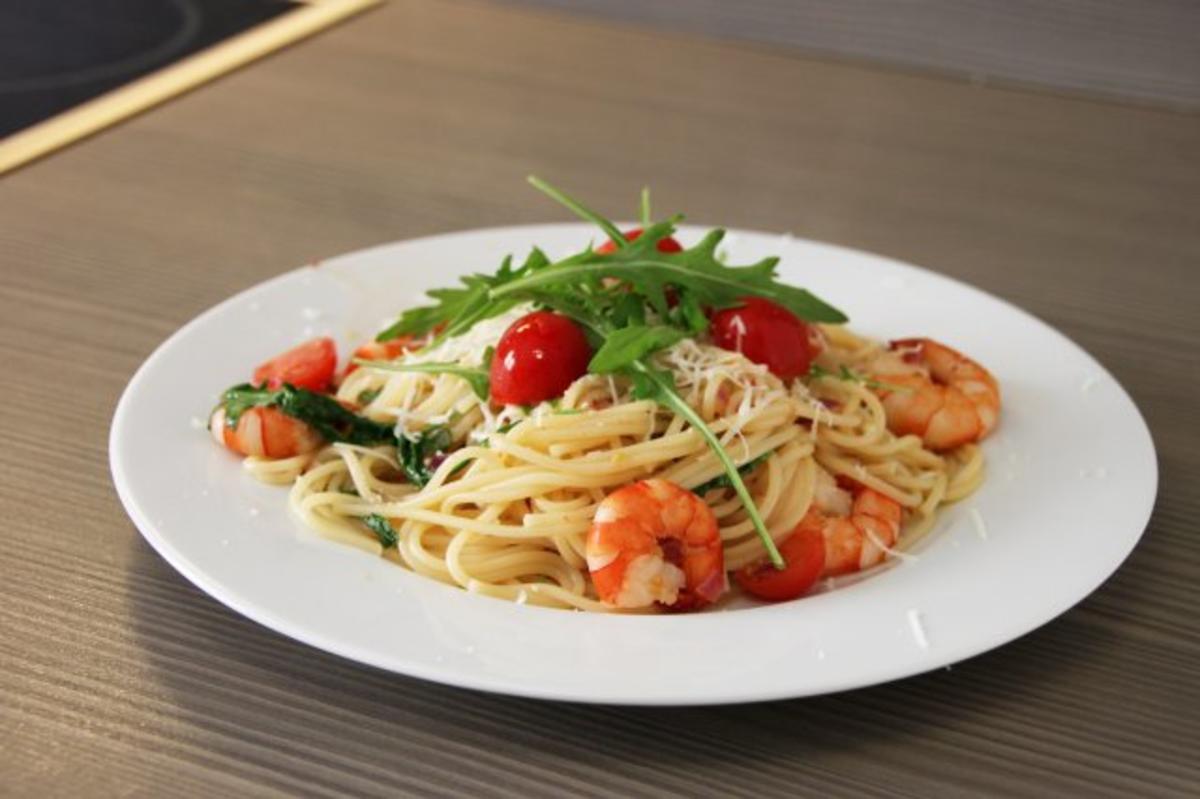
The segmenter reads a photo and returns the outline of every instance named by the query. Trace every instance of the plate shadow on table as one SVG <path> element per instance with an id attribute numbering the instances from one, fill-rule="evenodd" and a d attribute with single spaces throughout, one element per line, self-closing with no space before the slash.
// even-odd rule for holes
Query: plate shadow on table
<path id="1" fill-rule="evenodd" d="M 367 792 L 408 789 L 479 789 L 478 779 L 531 791 L 632 790 L 667 779 L 681 792 L 692 793 L 739 777 L 794 790 L 797 768 L 819 785 L 833 773 L 885 786 L 888 773 L 925 774 L 931 787 L 951 785 L 970 768 L 972 746 L 982 751 L 996 744 L 983 741 L 997 720 L 1026 705 L 1029 694 L 1047 695 L 1067 684 L 1095 650 L 1109 646 L 1111 635 L 1095 624 L 1071 631 L 1069 646 L 1055 641 L 1062 619 L 996 651 L 952 667 L 886 685 L 823 697 L 733 706 L 660 708 L 589 705 L 501 696 L 444 686 L 361 665 L 291 640 L 238 615 L 192 586 L 134 533 L 126 590 L 133 632 L 148 666 L 177 709 L 174 713 L 190 743 L 238 770 L 286 789 L 352 778 Z M 927 742 L 927 764 L 889 757 L 889 748 L 902 740 Z M 1061 655 L 1047 660 L 1047 648 Z"/>

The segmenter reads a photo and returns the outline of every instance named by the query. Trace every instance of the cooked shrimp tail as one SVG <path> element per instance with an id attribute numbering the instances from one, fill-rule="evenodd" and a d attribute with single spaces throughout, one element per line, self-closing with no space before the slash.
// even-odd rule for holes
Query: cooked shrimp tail
<path id="1" fill-rule="evenodd" d="M 982 439 L 996 427 L 1000 408 L 1000 395 L 997 381 L 985 368 L 956 350 L 928 338 L 898 339 L 870 365 L 870 372 L 881 383 L 877 391 L 882 399 L 890 430 L 899 435 L 918 435 L 931 450 L 947 450 Z"/>
<path id="2" fill-rule="evenodd" d="M 274 459 L 287 458 L 313 451 L 322 445 L 323 439 L 308 425 L 272 407 L 252 407 L 243 411 L 233 426 L 229 425 L 225 408 L 219 406 L 210 417 L 209 427 L 212 437 L 218 443 L 241 455 L 262 457 Z"/>
<path id="3" fill-rule="evenodd" d="M 727 588 L 723 550 L 716 519 L 708 505 L 693 493 L 670 481 L 650 479 L 625 486 L 608 495 L 598 507 L 586 541 L 586 556 L 593 583 L 601 600 L 618 608 L 642 608 L 657 604 L 676 611 L 696 609 L 715 601 Z"/>
<path id="4" fill-rule="evenodd" d="M 902 518 L 902 507 L 895 501 L 876 491 L 857 484 L 848 490 L 840 488 L 830 473 L 820 470 L 818 474 L 816 495 L 812 506 L 800 524 L 798 530 L 817 530 L 824 537 L 825 547 L 824 576 L 835 576 L 867 569 L 883 561 L 899 537 Z"/>

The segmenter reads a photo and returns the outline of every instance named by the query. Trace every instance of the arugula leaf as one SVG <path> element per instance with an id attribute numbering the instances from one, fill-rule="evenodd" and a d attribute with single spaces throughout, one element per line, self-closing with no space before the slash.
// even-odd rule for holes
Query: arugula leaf
<path id="1" fill-rule="evenodd" d="M 629 367 L 635 378 L 635 394 L 642 398 L 653 399 L 684 417 L 705 440 L 724 468 L 731 486 L 740 499 L 760 538 L 773 565 L 780 569 L 784 568 L 785 564 L 763 521 L 755 503 L 744 483 L 738 469 L 715 435 L 700 416 L 678 393 L 671 374 L 651 367 L 641 361 L 636 361 Z"/>
<path id="2" fill-rule="evenodd" d="M 221 403 L 226 413 L 226 424 L 231 428 L 236 428 L 240 416 L 251 407 L 275 407 L 282 412 L 307 424 L 329 442 L 343 442 L 367 446 L 382 444 L 394 444 L 396 440 L 392 427 L 360 416 L 347 409 L 331 397 L 287 384 L 277 390 L 260 389 L 248 383 L 235 386 L 222 395 Z"/>
<path id="3" fill-rule="evenodd" d="M 627 245 L 628 241 L 624 234 L 610 221 L 563 192 L 535 176 L 529 175 L 527 180 L 532 186 L 571 210 L 586 221 L 590 221 L 599 226 L 618 247 Z"/>
<path id="4" fill-rule="evenodd" d="M 470 303 L 479 290 L 475 285 L 464 278 L 467 288 L 455 288 L 435 289 L 427 292 L 430 297 L 438 301 L 437 305 L 416 307 L 406 310 L 395 323 L 377 334 L 376 341 L 383 342 L 397 338 L 403 335 L 424 335 L 441 323 L 460 314 Z"/>
<path id="5" fill-rule="evenodd" d="M 639 359 L 658 350 L 671 346 L 689 335 L 688 331 L 666 326 L 648 326 L 633 324 L 613 332 L 605 340 L 588 365 L 588 371 L 597 374 L 607 374 L 621 371 Z"/>
<path id="6" fill-rule="evenodd" d="M 728 488 L 733 487 L 727 474 L 723 474 L 690 489 L 694 493 L 702 497 L 708 492 L 720 488 Z M 737 467 L 738 473 L 743 476 L 748 476 L 775 452 L 771 450 Z"/>
<path id="7" fill-rule="evenodd" d="M 519 268 L 513 270 L 511 255 L 506 257 L 494 275 L 474 274 L 461 278 L 464 287 L 434 289 L 427 292 L 428 296 L 437 301 L 435 305 L 417 307 L 406 310 L 394 324 L 377 334 L 376 341 L 384 342 L 404 335 L 425 335 L 439 326 L 447 326 L 429 346 L 434 346 L 441 341 L 464 332 L 477 322 L 503 313 L 515 305 L 515 301 L 501 303 L 491 300 L 489 293 L 493 287 L 543 268 L 551 263 L 544 252 L 534 247 Z"/>
<path id="8" fill-rule="evenodd" d="M 636 295 L 632 293 L 625 293 L 612 301 L 608 315 L 613 326 L 620 328 L 629 325 L 645 325 L 646 321 L 645 314 L 645 303 Z"/>
<path id="9" fill-rule="evenodd" d="M 425 429 L 413 439 L 400 435 L 397 444 L 398 461 L 410 482 L 419 487 L 424 487 L 432 479 L 433 473 L 430 462 L 435 456 L 448 450 L 452 443 L 451 433 L 445 426 L 437 425 Z"/>
<path id="10" fill-rule="evenodd" d="M 384 371 L 418 373 L 451 374 L 460 377 L 468 382 L 477 396 L 485 401 L 489 398 L 490 364 L 495 349 L 489 346 L 484 354 L 483 364 L 479 367 L 470 367 L 458 363 L 442 362 L 407 363 L 395 361 L 382 361 L 357 358 L 351 361 L 359 366 Z"/>
<path id="11" fill-rule="evenodd" d="M 747 266 L 727 266 L 716 258 L 715 249 L 726 233 L 719 229 L 711 231 L 695 246 L 677 253 L 661 253 L 656 250 L 656 241 L 674 232 L 674 224 L 663 222 L 648 227 L 642 237 L 611 253 L 582 253 L 569 263 L 558 262 L 490 288 L 491 299 L 528 300 L 532 289 L 553 289 L 559 292 L 572 290 L 582 282 L 597 278 L 615 278 L 631 285 L 663 317 L 669 313 L 665 289 L 668 285 L 681 287 L 693 295 L 697 304 L 720 308 L 734 306 L 746 295 L 763 297 L 784 306 L 797 316 L 808 321 L 838 323 L 848 321 L 844 314 L 805 290 L 778 281 L 775 277 L 776 257 L 768 257 Z"/>
<path id="12" fill-rule="evenodd" d="M 684 290 L 681 295 L 679 303 L 676 309 L 675 318 L 679 319 L 682 323 L 693 335 L 702 333 L 709 328 L 709 320 L 694 292 Z"/>
<path id="13" fill-rule="evenodd" d="M 476 274 L 461 279 L 464 286 L 428 292 L 438 304 L 407 310 L 396 323 L 377 336 L 379 341 L 405 334 L 424 335 L 440 325 L 444 326 L 434 344 L 467 331 L 477 322 L 500 314 L 521 303 L 534 302 L 568 314 L 577 320 L 607 313 L 629 289 L 663 319 L 672 319 L 697 333 L 702 328 L 703 307 L 721 308 L 735 305 L 746 295 L 763 297 L 779 303 L 804 320 L 819 322 L 845 322 L 846 316 L 807 291 L 776 280 L 775 273 L 778 258 L 770 257 L 745 266 L 729 266 L 716 258 L 716 249 L 726 233 L 719 229 L 711 231 L 697 245 L 677 253 L 658 252 L 657 242 L 673 234 L 680 216 L 646 226 L 634 242 L 624 239 L 613 223 L 535 177 L 529 181 L 585 219 L 596 224 L 619 245 L 613 253 L 599 253 L 589 248 L 553 263 L 536 248 L 518 269 L 508 257 L 494 275 Z M 667 299 L 668 287 L 682 296 L 682 309 L 673 315 Z M 618 281 L 621 286 L 605 288 L 605 279 Z"/>
<path id="14" fill-rule="evenodd" d="M 380 543 L 385 549 L 397 546 L 399 538 L 397 533 L 386 518 L 378 514 L 370 514 L 362 519 L 364 523 L 377 537 Z"/>

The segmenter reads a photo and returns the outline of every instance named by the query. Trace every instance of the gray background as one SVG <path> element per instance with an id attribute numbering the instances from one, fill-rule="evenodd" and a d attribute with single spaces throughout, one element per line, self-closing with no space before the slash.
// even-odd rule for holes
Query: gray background
<path id="1" fill-rule="evenodd" d="M 1186 0 L 825 0 L 503 0 L 515 4 L 582 13 L 602 18 L 720 37 L 776 44 L 808 53 L 867 60 L 876 63 L 949 73 L 977 82 L 996 80 L 1193 109 L 1200 105 L 1200 2 Z"/>

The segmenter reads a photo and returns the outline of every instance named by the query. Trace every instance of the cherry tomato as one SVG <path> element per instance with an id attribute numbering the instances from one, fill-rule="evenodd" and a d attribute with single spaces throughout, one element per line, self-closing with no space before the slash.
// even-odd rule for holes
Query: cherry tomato
<path id="1" fill-rule="evenodd" d="M 672 253 L 681 252 L 683 249 L 680 243 L 672 237 L 668 236 L 658 241 L 655 248 L 660 252 L 667 253 Z M 595 251 L 600 254 L 605 254 L 615 252 L 617 248 L 616 243 L 610 239 L 599 246 Z M 639 238 L 644 231 L 640 228 L 635 228 L 624 232 L 626 239 L 632 242 Z"/>
<path id="2" fill-rule="evenodd" d="M 498 342 L 490 370 L 490 386 L 492 399 L 501 404 L 531 405 L 560 396 L 571 383 L 585 373 L 592 353 L 582 330 L 570 318 L 548 311 L 537 311 L 520 318 L 507 329 Z"/>
<path id="3" fill-rule="evenodd" d="M 808 373 L 812 361 L 820 349 L 819 340 L 814 329 L 783 307 L 763 298 L 746 297 L 742 306 L 719 311 L 713 315 L 710 328 L 714 343 L 723 348 L 740 352 L 752 361 L 767 366 L 772 373 L 783 379 L 791 379 Z"/>
<path id="4" fill-rule="evenodd" d="M 318 391 L 327 390 L 334 375 L 337 359 L 335 342 L 327 336 L 310 340 L 260 365 L 253 373 L 253 383 L 260 386 L 265 384 L 268 389 L 275 390 L 287 383 L 297 387 Z"/>
<path id="5" fill-rule="evenodd" d="M 798 598 L 808 592 L 820 576 L 825 564 L 825 542 L 821 531 L 814 527 L 803 526 L 804 521 L 780 547 L 780 552 L 787 566 L 781 570 L 776 568 L 766 559 L 746 566 L 734 573 L 735 580 L 744 591 L 770 601 L 785 601 Z"/>
<path id="6" fill-rule="evenodd" d="M 384 342 L 370 341 L 360 346 L 353 352 L 352 359 L 375 360 L 393 360 L 402 354 L 421 345 L 414 336 L 404 335 Z M 352 361 L 346 368 L 343 377 L 347 376 L 360 367 Z"/>

